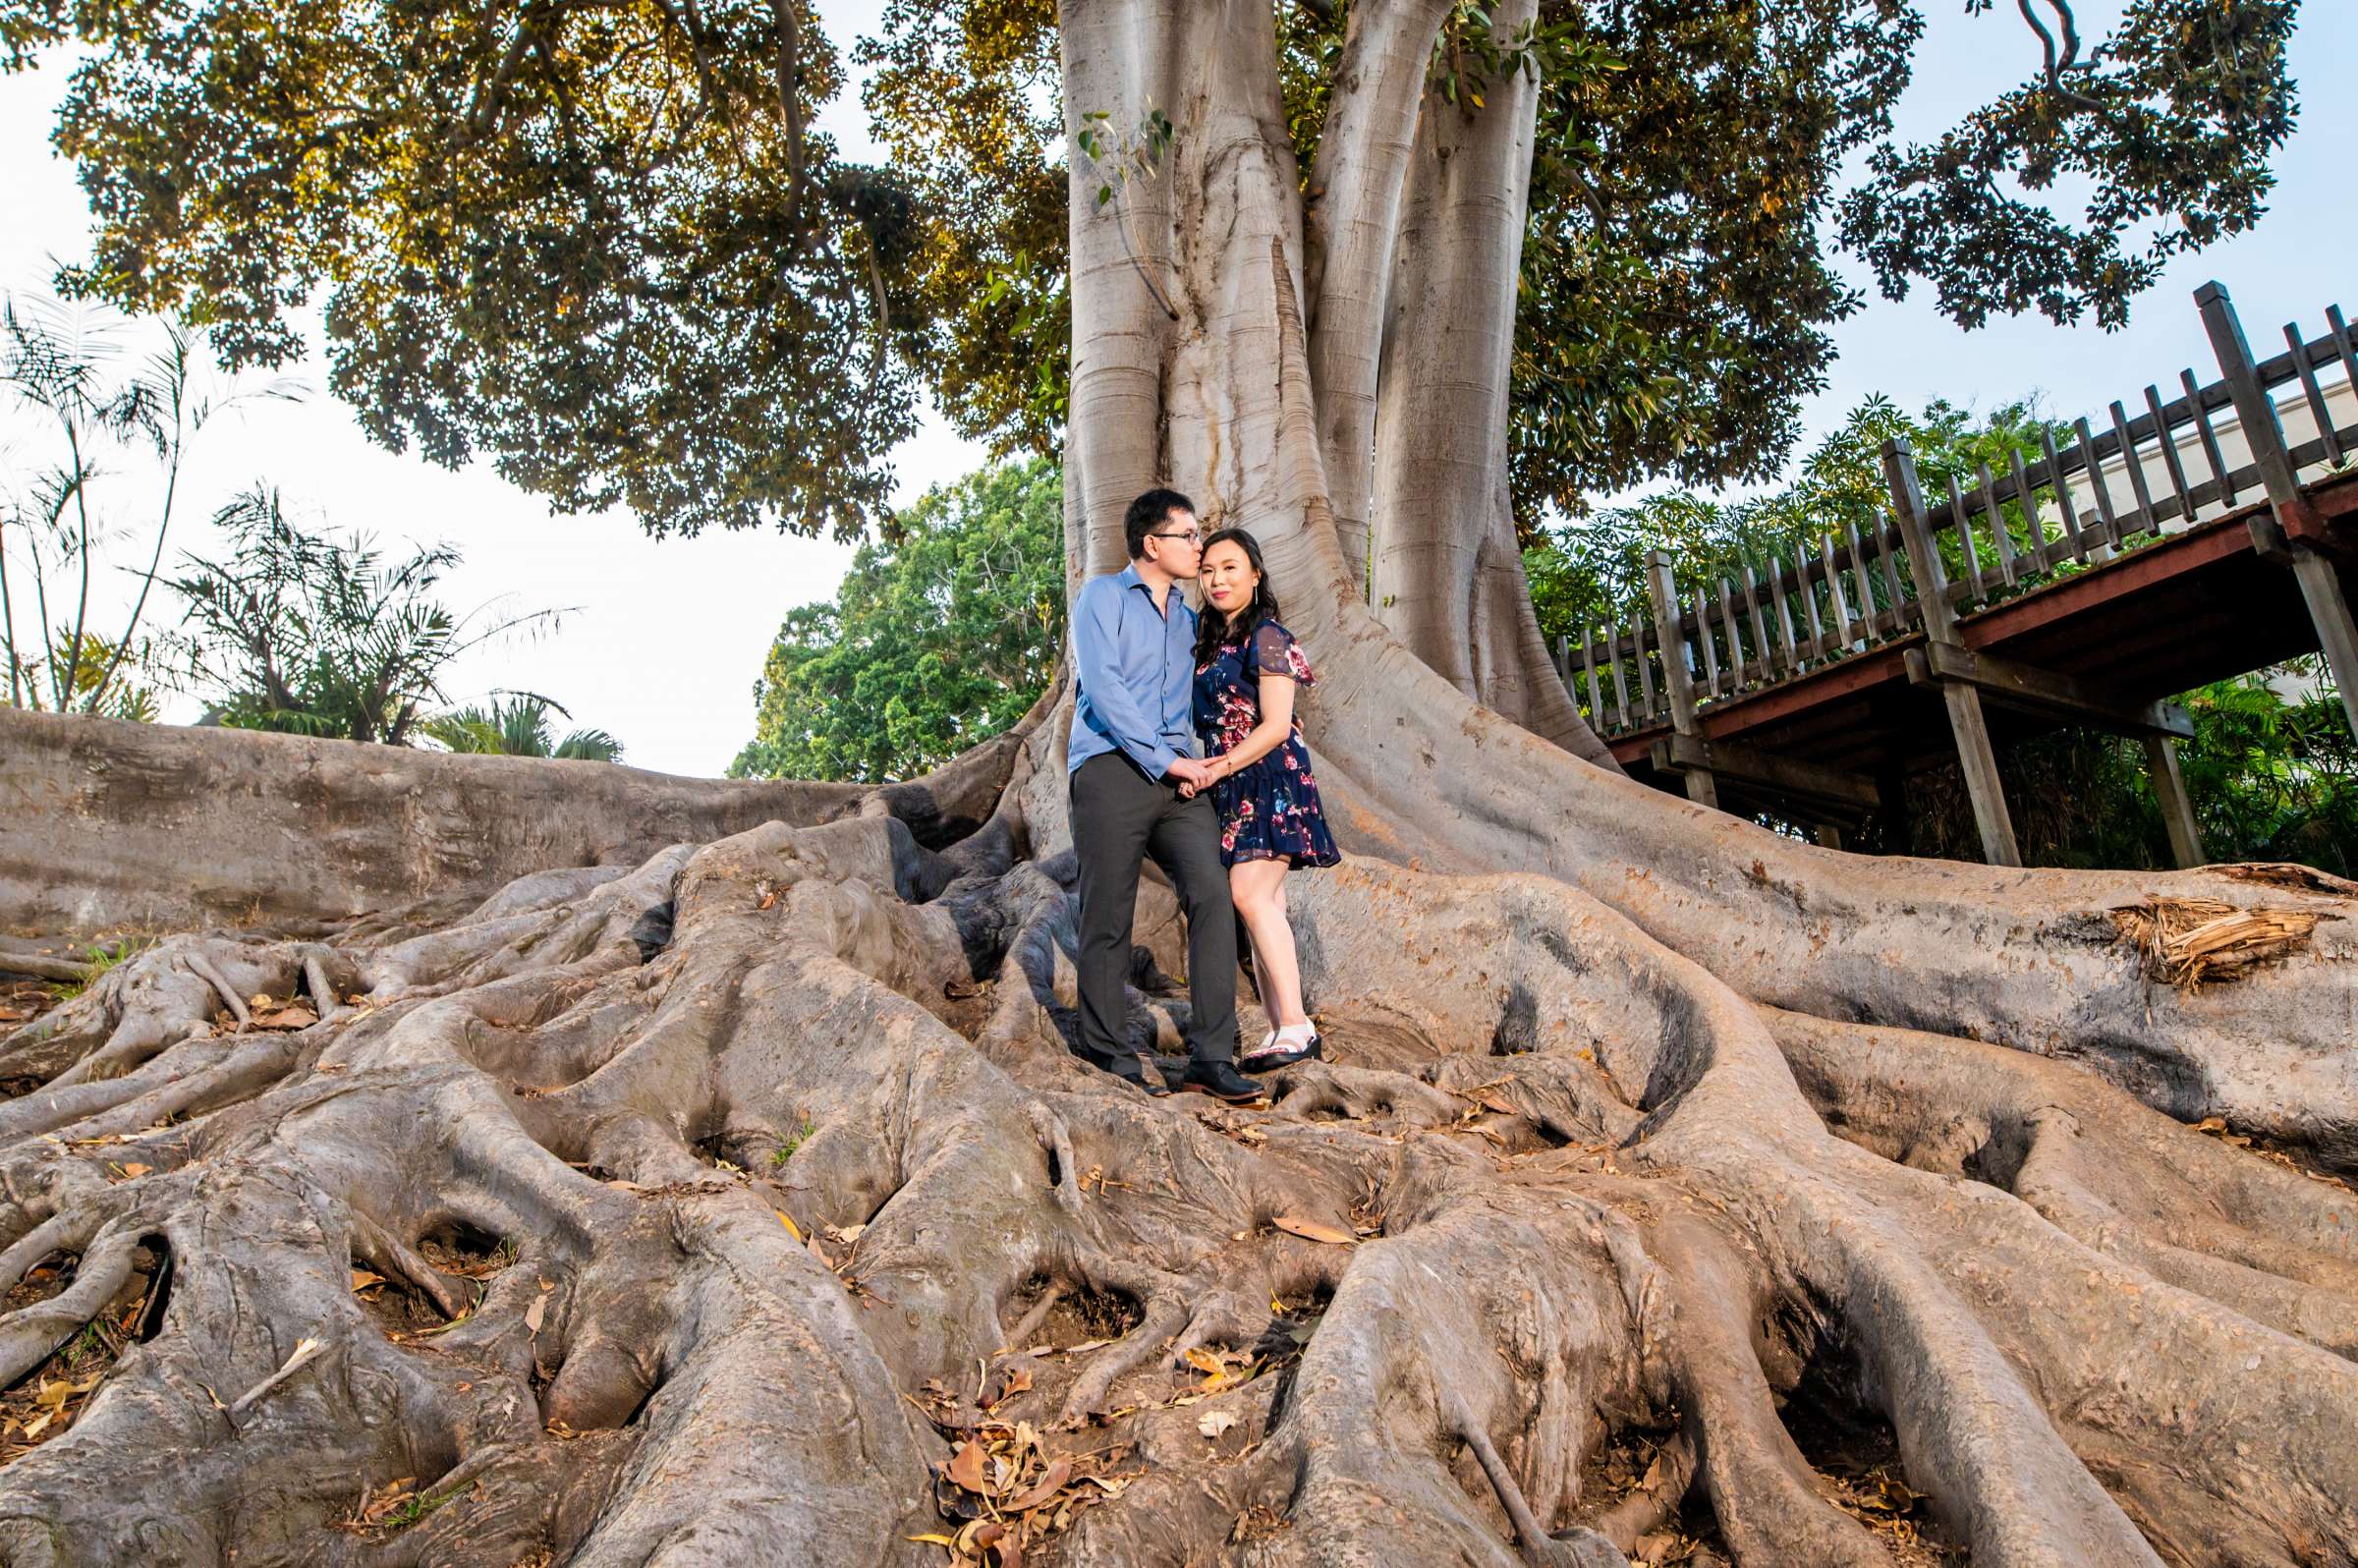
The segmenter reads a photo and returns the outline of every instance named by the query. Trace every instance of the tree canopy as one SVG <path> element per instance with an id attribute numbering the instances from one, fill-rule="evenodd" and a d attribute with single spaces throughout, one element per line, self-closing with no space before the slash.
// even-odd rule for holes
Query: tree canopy
<path id="1" fill-rule="evenodd" d="M 731 775 L 878 781 L 911 777 L 1012 726 L 1052 676 L 1065 628 L 1060 472 L 1042 459 L 997 465 L 931 492 L 897 518 L 888 536 L 862 545 L 834 599 L 789 611 L 757 683 L 757 735 L 731 765 Z"/>
<path id="2" fill-rule="evenodd" d="M 323 297 L 336 386 L 378 439 L 454 464 L 479 452 L 565 510 L 627 503 L 657 532 L 765 524 L 849 534 L 887 517 L 885 457 L 928 390 L 960 429 L 1008 451 L 1053 452 L 1064 412 L 1067 340 L 1064 111 L 1049 0 L 892 0 L 857 54 L 888 170 L 852 164 L 808 120 L 845 81 L 838 48 L 795 0 L 474 9 L 439 0 L 282 10 L 204 0 L 162 11 L 67 0 L 0 0 L 0 60 L 20 69 L 69 37 L 84 45 L 57 138 L 81 168 L 99 221 L 95 258 L 67 281 L 134 307 L 185 308 L 236 363 L 281 363 L 296 350 L 297 308 Z M 1695 6 L 1683 0 L 1547 0 L 1534 28 L 1506 37 L 1479 5 L 1458 4 L 1435 52 L 1429 86 L 1469 107 L 1505 71 L 1542 76 L 1517 330 L 1513 484 L 1525 519 L 1658 474 L 1695 485 L 1772 472 L 1795 438 L 1798 400 L 1823 385 L 1831 325 L 1862 304 L 1831 264 L 1832 246 L 1864 257 L 1889 295 L 1923 282 L 1960 323 L 2026 308 L 2116 325 L 2165 258 L 2252 224 L 2295 112 L 2284 61 L 2297 0 L 2135 0 L 2110 35 L 2084 45 L 2066 0 L 2023 0 L 2025 83 L 1926 145 L 1896 142 L 1890 110 L 1919 65 L 1924 14 L 1914 0 L 1791 0 L 1768 6 Z M 1307 180 L 1353 7 L 1308 0 L 1277 8 L 1286 108 Z M 2059 190 L 2089 193 L 2077 215 L 2048 204 Z"/>
<path id="3" fill-rule="evenodd" d="M 282 7 L 210 0 L 170 7 L 9 0 L 0 5 L 0 62 L 19 69 L 69 37 L 88 48 L 64 103 L 56 142 L 79 166 L 98 223 L 92 261 L 67 273 L 68 286 L 140 309 L 178 308 L 205 327 L 228 364 L 283 364 L 300 352 L 299 309 L 322 303 L 335 389 L 377 440 L 455 467 L 479 453 L 565 511 L 627 504 L 656 532 L 764 524 L 854 532 L 885 505 L 888 450 L 913 429 L 913 385 L 893 343 L 911 241 L 908 193 L 880 172 L 846 161 L 807 118 L 843 84 L 836 49 L 797 4 L 471 6 L 444 1 Z"/>

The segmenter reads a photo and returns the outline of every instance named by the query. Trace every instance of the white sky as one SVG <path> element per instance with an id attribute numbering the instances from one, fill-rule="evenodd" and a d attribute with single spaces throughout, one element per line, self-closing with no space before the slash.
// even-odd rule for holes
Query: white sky
<path id="1" fill-rule="evenodd" d="M 635 765 L 688 774 L 718 774 L 752 733 L 752 681 L 786 609 L 832 593 L 851 547 L 776 534 L 724 533 L 653 542 L 627 514 L 563 519 L 481 465 L 456 474 L 371 445 L 344 407 L 328 398 L 314 331 L 313 360 L 294 374 L 312 390 L 303 402 L 259 404 L 211 428 L 194 450 L 171 551 L 214 545 L 202 521 L 236 490 L 266 476 L 312 522 L 398 539 L 448 540 L 465 551 L 465 565 L 445 583 L 445 601 L 463 609 L 509 594 L 515 607 L 579 606 L 555 635 L 477 651 L 452 673 L 448 689 L 462 702 L 500 688 L 543 692 L 570 706 L 577 722 L 613 731 Z M 1937 396 L 1987 407 L 2041 389 L 2058 415 L 2098 414 L 2115 397 L 2136 408 L 2145 382 L 2173 386 L 2181 365 L 2211 379 L 2209 350 L 2189 295 L 2206 278 L 2227 283 L 2261 356 L 2281 345 L 2279 325 L 2296 318 L 2315 336 L 2329 303 L 2358 308 L 2348 284 L 2358 232 L 2346 182 L 2350 149 L 2358 146 L 2358 97 L 2341 87 L 2358 68 L 2358 7 L 2345 0 L 2307 0 L 2292 65 L 2303 93 L 2299 129 L 2279 160 L 2270 214 L 2253 233 L 2172 265 L 2120 333 L 2055 328 L 2034 315 L 1964 334 L 1936 313 L 1927 289 L 1897 305 L 1878 298 L 1834 333 L 1841 354 L 1826 391 L 1806 405 L 1803 452 L 1865 395 L 1881 391 L 1912 409 Z M 46 292 L 53 263 L 86 253 L 87 209 L 69 169 L 47 145 L 65 73 L 54 67 L 0 83 L 0 288 Z M 1925 0 L 1931 35 L 1900 116 L 1901 133 L 1925 140 L 2036 66 L 2036 42 L 2010 14 L 1968 20 L 1956 0 Z M 974 468 L 982 453 L 933 420 L 893 456 L 903 501 Z M 820 120 L 853 158 L 874 157 L 855 96 L 849 93 Z M 832 35 L 845 44 L 879 9 L 847 0 L 818 0 Z M 2118 16 L 2118 0 L 2087 0 L 2077 7 L 2084 34 L 2098 38 Z M 178 699 L 166 717 L 190 720 L 197 705 Z"/>

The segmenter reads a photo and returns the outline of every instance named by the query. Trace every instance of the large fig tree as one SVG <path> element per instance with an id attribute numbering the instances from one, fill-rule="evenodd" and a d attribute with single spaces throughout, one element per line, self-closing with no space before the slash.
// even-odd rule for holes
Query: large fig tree
<path id="1" fill-rule="evenodd" d="M 323 744 L 255 811 L 404 799 L 346 826 L 381 856 L 299 900 L 283 832 L 217 835 L 112 895 L 249 916 L 125 955 L 0 1047 L 0 1372 L 46 1389 L 72 1419 L 0 1471 L 0 1544 L 13 1562 L 2349 1564 L 2358 1538 L 2358 889 L 2291 866 L 2169 875 L 1862 860 L 1798 843 L 1624 780 L 1548 679 L 1516 563 L 1516 507 L 1602 482 L 1631 464 L 1758 462 L 1842 304 L 1815 241 L 1835 158 L 1874 141 L 1916 38 L 1903 3 L 1074 0 L 892 6 L 879 92 L 926 104 L 907 250 L 827 229 L 796 88 L 815 54 L 797 6 L 91 8 L 95 162 L 121 276 L 258 298 L 225 260 L 215 182 L 140 152 L 176 126 L 269 120 L 304 169 L 307 141 L 414 91 L 411 115 L 355 146 L 452 173 L 417 210 L 371 206 L 396 239 L 294 277 L 361 291 L 330 324 L 401 363 L 361 308 L 448 323 L 416 349 L 418 407 L 702 504 L 663 471 L 702 408 L 665 401 L 664 344 L 717 373 L 717 342 L 772 371 L 825 344 L 746 337 L 748 302 L 888 312 L 916 364 L 978 427 L 1062 431 L 1071 575 L 1115 564 L 1120 508 L 1151 483 L 1257 532 L 1321 679 L 1307 710 L 1347 864 L 1290 889 L 1329 1058 L 1286 1073 L 1272 1105 L 1151 1100 L 1082 1067 L 1067 1051 L 1073 985 L 1062 736 L 1055 693 L 1009 735 L 912 784 L 781 794 L 776 821 L 482 889 L 536 842 L 497 803 L 563 764 L 474 758 L 480 814 L 432 812 L 444 775 Z M 2159 251 L 2248 222 L 2287 122 L 2290 6 L 2145 0 L 2087 47 L 2058 0 L 2023 0 L 2044 63 L 2021 90 L 1934 147 L 1875 148 L 1844 238 L 1894 285 L 1929 277 L 1958 311 L 2116 310 Z M 512 374 L 537 354 L 593 355 L 592 404 L 643 398 L 651 420 L 617 457 Z M 1136 971 L 1139 1043 L 1177 1040 L 1185 994 L 1168 893 L 1148 889 Z M 516 220 L 632 225 L 630 245 L 536 296 Z M 600 783 L 637 846 L 683 821 L 676 788 Z M 295 22 L 346 29 L 299 70 L 234 40 Z M 2097 191 L 2078 226 L 2024 197 L 2066 171 Z M 664 203 L 590 209 L 616 158 Z M 100 1382 L 59 1345 L 89 1324 L 121 1351 Z M 874 261 L 869 307 L 826 268 Z"/>

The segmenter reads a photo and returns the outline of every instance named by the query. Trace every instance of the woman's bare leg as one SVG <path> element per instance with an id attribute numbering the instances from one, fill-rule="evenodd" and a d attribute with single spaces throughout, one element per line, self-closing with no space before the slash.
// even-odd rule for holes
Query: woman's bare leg
<path id="1" fill-rule="evenodd" d="M 1255 956 L 1255 978 L 1274 1027 L 1308 1022 L 1303 1007 L 1298 958 L 1285 908 L 1282 889 L 1287 864 L 1279 859 L 1237 862 L 1231 868 L 1232 899 L 1251 939 Z"/>

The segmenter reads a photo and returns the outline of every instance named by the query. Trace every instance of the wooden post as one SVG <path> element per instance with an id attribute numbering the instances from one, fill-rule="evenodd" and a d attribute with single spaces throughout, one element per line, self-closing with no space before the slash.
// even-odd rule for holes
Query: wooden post
<path id="1" fill-rule="evenodd" d="M 1702 743 L 1703 736 L 1697 713 L 1693 682 L 1672 575 L 1672 558 L 1666 550 L 1656 549 L 1647 556 L 1647 578 L 1674 731 Z M 1717 808 L 1715 784 L 1708 769 L 1694 768 L 1682 772 L 1688 798 L 1708 807 Z M 1697 627 L 1700 634 L 1708 638 L 1708 628 Z"/>
<path id="2" fill-rule="evenodd" d="M 2162 529 L 2161 521 L 2155 511 L 2143 462 L 2137 455 L 2124 407 L 2119 401 L 2113 401 L 2108 408 L 2117 446 L 2135 500 L 2140 532 L 2158 536 Z"/>
<path id="3" fill-rule="evenodd" d="M 2217 498 L 2222 507 L 2232 509 L 2236 503 L 2236 493 L 2202 396 L 2202 388 L 2190 367 L 2181 369 L 2181 385 L 2194 418 L 2200 443 L 2217 487 Z"/>
<path id="4" fill-rule="evenodd" d="M 1616 724 L 1623 729 L 1635 727 L 1618 648 L 1619 633 L 1618 623 L 1608 623 L 1607 632 L 1606 652 L 1612 680 L 1615 700 L 1614 711 Z"/>
<path id="5" fill-rule="evenodd" d="M 2109 560 L 2122 536 L 2122 529 L 2107 488 L 2102 476 L 2091 428 L 2087 420 L 2083 418 L 2075 421 L 2074 429 L 2083 472 L 2092 490 L 2100 523 L 2101 533 L 2093 558 L 2100 565 Z"/>
<path id="6" fill-rule="evenodd" d="M 1960 682 L 1945 682 L 1940 685 L 1987 863 L 2017 868 L 2021 863 L 1978 689 Z M 1911 451 L 1903 438 L 1886 438 L 1881 449 L 1882 466 L 1918 588 L 1927 642 L 1962 644 L 1937 549 L 1930 528 Z M 1993 516 L 1993 526 L 2002 531 L 2002 521 Z"/>
<path id="7" fill-rule="evenodd" d="M 2286 323 L 2283 331 L 2305 399 L 2324 444 L 2328 461 L 2335 465 L 2342 464 L 2346 455 L 2328 405 L 2310 363 L 2306 342 L 2296 323 Z"/>
<path id="8" fill-rule="evenodd" d="M 2253 519 L 2254 548 L 2265 557 L 2291 565 L 2353 732 L 2358 735 L 2358 630 L 2332 559 L 2317 548 L 2328 539 L 2326 524 L 2303 494 L 2272 399 L 2259 381 L 2249 348 L 2225 288 L 2215 281 L 2198 288 L 2195 297 L 2275 518 L 2263 531 L 2263 519 Z"/>
<path id="9" fill-rule="evenodd" d="M 2040 433 L 2042 453 L 2049 482 L 2058 506 L 2065 539 L 2073 557 L 2084 564 L 2087 559 L 2087 546 L 2079 528 L 2076 501 L 2064 473 L 2051 430 L 2043 424 Z"/>
<path id="10" fill-rule="evenodd" d="M 2143 393 L 2155 428 L 2165 471 L 2178 501 L 2181 528 L 2192 526 L 2195 509 L 2174 435 L 2165 420 L 2162 403 L 2156 385 L 2148 384 Z"/>
<path id="11" fill-rule="evenodd" d="M 1826 648 L 1815 598 L 1808 577 L 1805 547 L 1797 540 L 1794 546 L 1797 593 L 1804 608 L 1809 635 L 1808 654 L 1814 661 L 1825 662 L 1826 655 Z"/>
<path id="12" fill-rule="evenodd" d="M 2150 773 L 2171 848 L 2174 864 L 2182 869 L 2206 864 L 2199 831 L 2179 766 L 2174 740 L 2166 735 L 2148 735 L 2144 739 Z"/>
<path id="13" fill-rule="evenodd" d="M 1956 521 L 1962 560 L 1971 589 L 1970 604 L 1977 608 L 1987 596 L 1988 590 L 1967 505 L 1964 500 L 1954 472 L 1945 476 L 1951 514 Z M 1926 589 L 1920 582 L 1916 587 L 1920 598 Z"/>
<path id="14" fill-rule="evenodd" d="M 1979 463 L 1977 467 L 1980 493 L 1987 523 L 1996 543 L 2002 580 L 2009 589 L 2018 585 L 2018 570 L 2009 528 L 1995 494 L 1993 476 L 1987 463 Z M 1913 466 L 1911 454 L 1910 467 L 1912 473 Z"/>
<path id="15" fill-rule="evenodd" d="M 1747 559 L 1742 565 L 1745 599 L 1754 636 L 1754 646 L 1763 670 L 1764 682 L 1773 682 L 1775 678 L 1775 652 L 1768 636 L 1760 600 L 1757 581 L 1752 563 Z"/>

